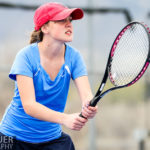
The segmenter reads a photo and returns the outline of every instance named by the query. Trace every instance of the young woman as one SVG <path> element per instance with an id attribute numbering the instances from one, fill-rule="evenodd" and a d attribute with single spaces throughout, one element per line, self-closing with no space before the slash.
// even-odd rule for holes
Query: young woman
<path id="1" fill-rule="evenodd" d="M 86 68 L 79 52 L 65 43 L 67 42 L 71 42 L 73 38 L 73 27 L 71 21 L 83 18 L 83 11 L 78 8 L 70 9 L 58 3 L 46 3 L 38 8 L 35 12 L 34 19 L 35 29 L 31 36 L 30 44 L 21 50 L 17 55 L 10 72 L 9 77 L 15 81 L 15 93 L 12 101 L 5 113 L 0 125 L 0 132 L 2 136 L 15 137 L 15 143 L 13 148 L 16 150 L 67 150 L 73 150 L 75 149 L 71 139 L 68 135 L 62 132 L 61 125 L 63 125 L 73 130 L 81 130 L 89 118 L 93 118 L 97 111 L 97 107 L 92 107 L 88 106 L 89 102 L 93 98 L 88 80 Z M 71 77 L 73 79 L 78 90 L 82 103 L 82 113 L 85 118 L 80 117 L 79 113 L 69 114 L 64 113 L 64 110 L 67 98 L 70 81 Z"/>

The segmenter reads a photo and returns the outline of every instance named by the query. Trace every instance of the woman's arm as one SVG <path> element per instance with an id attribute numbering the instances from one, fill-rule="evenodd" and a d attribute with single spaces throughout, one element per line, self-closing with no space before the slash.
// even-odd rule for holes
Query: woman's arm
<path id="1" fill-rule="evenodd" d="M 24 110 L 27 114 L 38 119 L 46 121 L 51 122 L 62 124 L 73 130 L 79 130 L 84 126 L 87 121 L 86 119 L 79 117 L 79 115 L 77 114 L 68 114 L 62 113 L 55 111 L 54 111 L 43 105 L 37 102 L 36 101 L 35 96 L 35 92 L 34 88 L 33 79 L 29 77 L 21 75 L 17 75 L 17 81 L 19 92 Z"/>
<path id="2" fill-rule="evenodd" d="M 93 118 L 97 112 L 97 108 L 98 110 L 97 106 L 95 107 L 93 107 L 89 106 L 89 104 L 90 100 L 94 97 L 93 96 L 87 76 L 83 76 L 81 77 L 80 77 L 74 80 L 76 86 L 81 100 L 82 102 L 82 115 L 87 118 L 90 119 L 88 118 Z"/>

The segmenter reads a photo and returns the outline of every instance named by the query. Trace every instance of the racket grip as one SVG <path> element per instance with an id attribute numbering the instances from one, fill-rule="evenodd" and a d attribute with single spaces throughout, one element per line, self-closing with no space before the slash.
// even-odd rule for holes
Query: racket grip
<path id="1" fill-rule="evenodd" d="M 90 101 L 89 106 L 94 107 L 96 106 L 98 101 L 99 101 L 100 97 L 98 96 L 99 97 L 95 97 Z M 81 112 L 79 116 L 83 118 L 88 119 L 82 115 L 82 114 Z"/>
<path id="2" fill-rule="evenodd" d="M 94 98 L 90 101 L 89 106 L 95 107 L 96 106 L 98 101 Z"/>
<path id="3" fill-rule="evenodd" d="M 83 118 L 88 119 L 82 115 L 82 114 L 81 112 L 79 116 Z"/>

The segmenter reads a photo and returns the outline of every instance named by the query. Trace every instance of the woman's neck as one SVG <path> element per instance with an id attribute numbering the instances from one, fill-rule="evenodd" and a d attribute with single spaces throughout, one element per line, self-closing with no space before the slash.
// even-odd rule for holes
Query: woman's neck
<path id="1" fill-rule="evenodd" d="M 38 45 L 40 53 L 41 54 L 45 57 L 46 57 L 50 59 L 60 58 L 64 57 L 65 51 L 65 47 L 64 43 L 48 42 L 50 43 L 46 42 L 42 41 L 43 42 L 39 42 Z"/>

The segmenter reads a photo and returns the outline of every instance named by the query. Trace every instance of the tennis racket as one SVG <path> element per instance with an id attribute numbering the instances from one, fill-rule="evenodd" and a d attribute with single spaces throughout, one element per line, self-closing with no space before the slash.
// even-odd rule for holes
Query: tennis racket
<path id="1" fill-rule="evenodd" d="M 130 86 L 137 82 L 143 75 L 147 69 L 149 65 L 150 61 L 150 29 L 145 24 L 138 22 L 132 22 L 128 24 L 127 24 L 121 31 L 116 38 L 111 48 L 108 60 L 103 78 L 101 83 L 95 95 L 92 100 L 91 100 L 89 105 L 95 107 L 97 104 L 103 96 L 114 90 Z M 112 86 L 112 87 L 108 89 L 103 92 L 103 90 L 107 82 L 108 76 L 111 82 Z M 84 117 L 81 112 L 80 117 Z"/>

